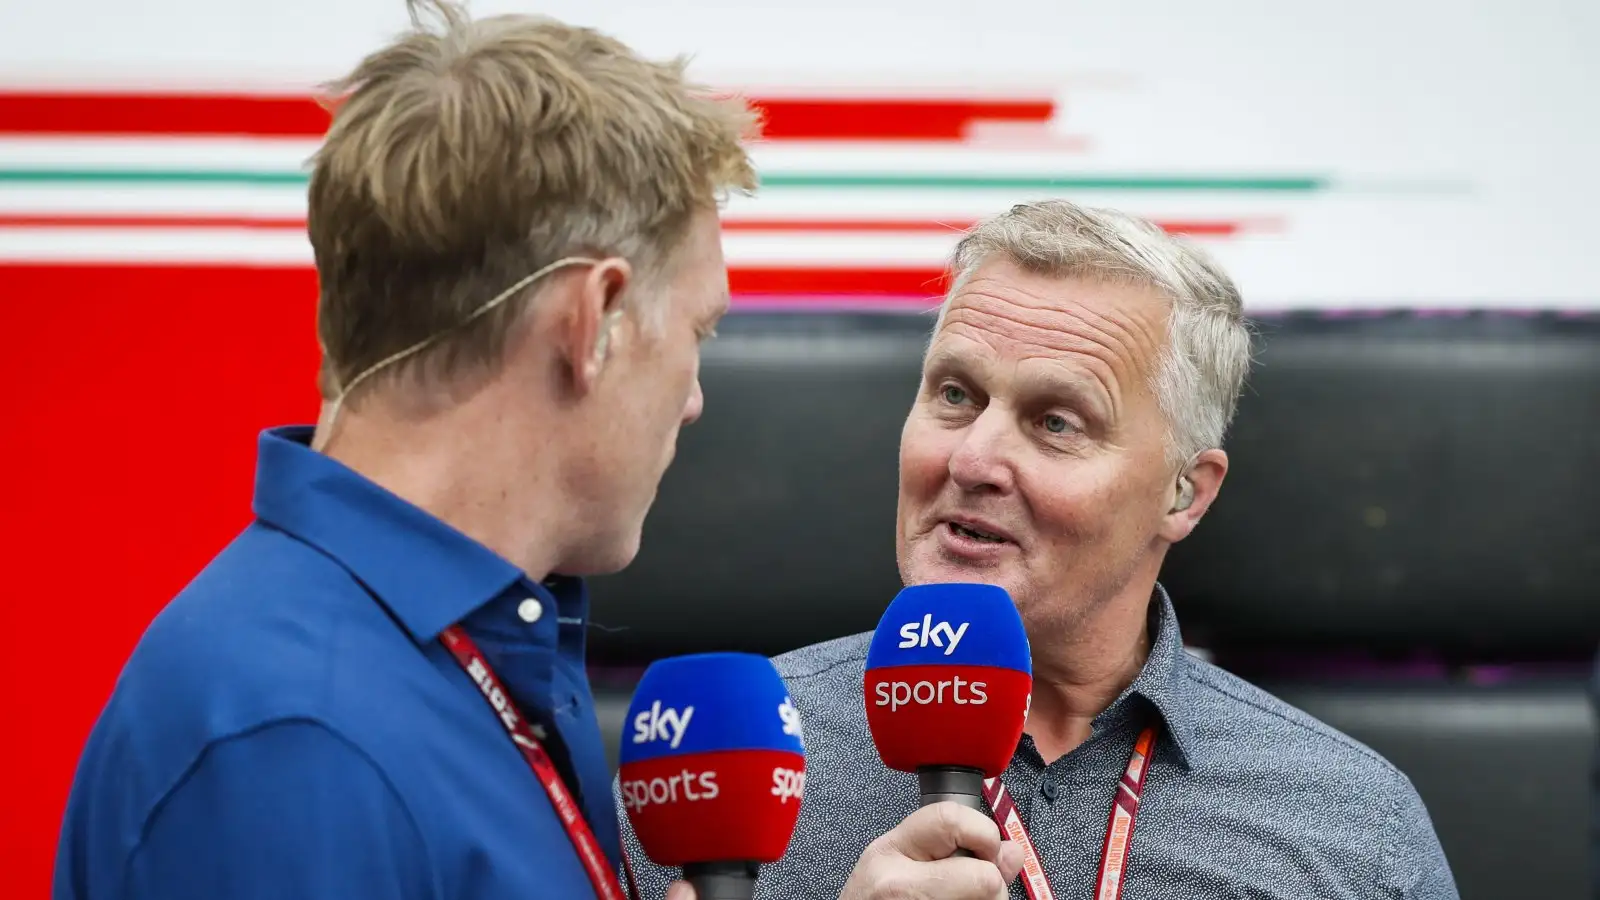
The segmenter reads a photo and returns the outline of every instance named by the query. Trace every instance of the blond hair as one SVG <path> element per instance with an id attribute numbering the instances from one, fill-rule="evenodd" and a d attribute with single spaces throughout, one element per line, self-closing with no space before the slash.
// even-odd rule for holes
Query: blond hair
<path id="1" fill-rule="evenodd" d="M 479 307 L 535 271 L 571 255 L 627 257 L 646 286 L 665 275 L 686 222 L 730 190 L 753 191 L 756 176 L 742 141 L 756 132 L 758 117 L 742 99 L 716 99 L 685 80 L 683 59 L 652 63 L 605 34 L 541 17 L 508 14 L 474 21 L 449 0 L 409 0 L 412 28 L 330 87 L 336 103 L 332 125 L 314 158 L 309 193 L 309 232 L 320 280 L 318 331 L 324 350 L 323 393 L 333 397 L 358 374 L 409 346 L 429 344 L 406 363 L 443 378 L 467 367 L 494 367 L 506 333 L 540 287 L 535 283 L 484 315 Z M 628 299 L 636 306 L 658 306 L 648 291 L 635 288 Z"/>
<path id="2" fill-rule="evenodd" d="M 1149 286 L 1169 299 L 1168 340 L 1152 384 L 1168 425 L 1168 454 L 1173 463 L 1189 461 L 1201 451 L 1221 446 L 1251 362 L 1251 331 L 1244 317 L 1240 292 L 1220 266 L 1203 250 L 1145 220 L 1117 210 L 1082 207 L 1063 199 L 1023 204 L 976 224 L 957 245 L 950 264 L 954 277 L 943 309 L 983 262 L 997 254 L 1032 272 L 1053 277 L 1087 278 Z"/>

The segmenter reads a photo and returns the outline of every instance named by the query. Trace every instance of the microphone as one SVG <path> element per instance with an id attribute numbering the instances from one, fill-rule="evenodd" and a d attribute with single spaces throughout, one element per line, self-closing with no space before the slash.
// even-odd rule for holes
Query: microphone
<path id="1" fill-rule="evenodd" d="M 801 723 L 782 678 L 767 657 L 742 653 L 710 653 L 667 658 L 646 669 L 630 703 L 621 746 L 619 780 L 623 805 L 644 853 L 659 866 L 680 866 L 701 900 L 752 900 L 760 863 L 776 862 L 785 852 L 797 820 L 805 786 L 805 762 Z"/>
<path id="2" fill-rule="evenodd" d="M 984 812 L 983 780 L 1001 775 L 1016 751 L 1025 723 L 1032 688 L 1030 647 L 1017 607 L 1003 588 L 980 584 L 951 583 L 911 586 L 902 590 L 889 605 L 872 638 L 866 662 L 864 693 L 868 726 L 882 761 L 891 769 L 917 774 L 922 806 L 948 800 Z"/>

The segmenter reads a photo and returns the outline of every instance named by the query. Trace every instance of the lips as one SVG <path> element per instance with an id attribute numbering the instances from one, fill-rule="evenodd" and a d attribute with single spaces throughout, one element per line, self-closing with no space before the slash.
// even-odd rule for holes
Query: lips
<path id="1" fill-rule="evenodd" d="M 994 524 L 981 519 L 963 517 L 947 519 L 942 525 L 957 536 L 982 543 L 995 544 L 1016 543 L 1010 534 Z"/>

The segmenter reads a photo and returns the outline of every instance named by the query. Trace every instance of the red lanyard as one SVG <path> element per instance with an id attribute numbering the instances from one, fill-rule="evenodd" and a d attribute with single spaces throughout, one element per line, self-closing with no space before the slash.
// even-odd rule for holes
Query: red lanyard
<path id="1" fill-rule="evenodd" d="M 1109 816 L 1096 883 L 1095 900 L 1119 900 L 1138 808 L 1148 767 L 1148 761 L 1156 739 L 1157 729 L 1154 725 L 1145 727 L 1135 742 L 1125 773 L 1119 782 Z M 1034 845 L 1027 833 L 1014 802 L 998 778 L 985 780 L 985 796 L 997 822 L 1008 839 L 1019 843 L 1025 853 L 1021 877 L 1029 900 L 1054 900 L 1055 895 L 1047 880 Z"/>
<path id="2" fill-rule="evenodd" d="M 602 900 L 625 900 L 623 889 L 577 804 L 566 788 L 558 771 L 527 720 L 517 708 L 476 645 L 457 624 L 441 632 L 441 642 L 481 691 L 548 795 L 593 884 L 596 896 Z"/>

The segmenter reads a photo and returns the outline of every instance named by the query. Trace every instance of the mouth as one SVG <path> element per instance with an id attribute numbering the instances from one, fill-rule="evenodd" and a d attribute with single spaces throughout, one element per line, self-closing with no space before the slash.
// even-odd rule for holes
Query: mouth
<path id="1" fill-rule="evenodd" d="M 946 520 L 943 524 L 944 528 L 954 536 L 984 544 L 990 544 L 999 545 L 1013 542 L 1009 536 L 1003 532 L 996 530 L 993 526 L 983 527 L 977 523 L 965 520 Z"/>

